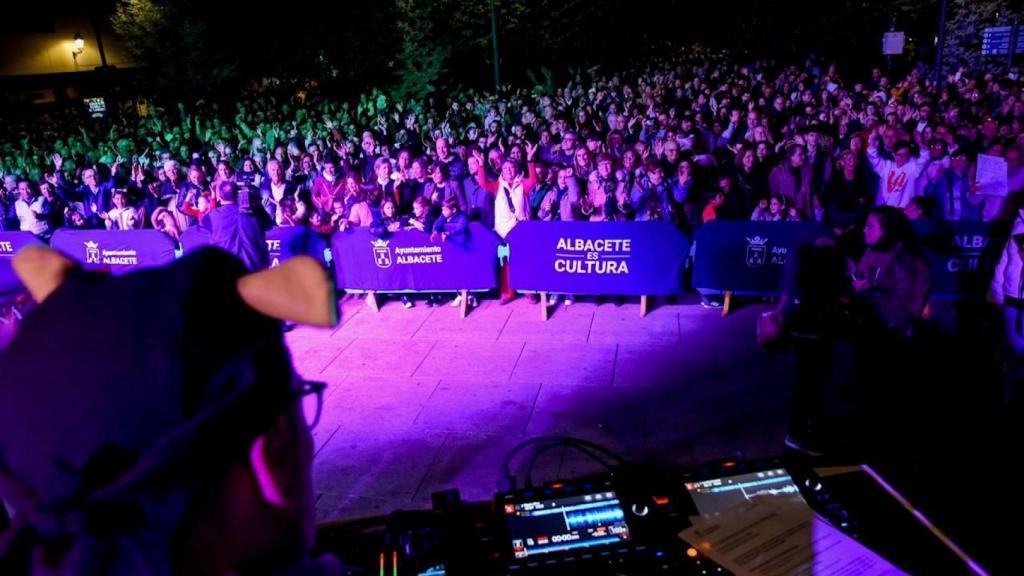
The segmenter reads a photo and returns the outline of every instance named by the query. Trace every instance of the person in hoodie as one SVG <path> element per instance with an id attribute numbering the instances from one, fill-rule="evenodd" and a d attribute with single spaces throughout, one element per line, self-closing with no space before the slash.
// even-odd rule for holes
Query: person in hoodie
<path id="1" fill-rule="evenodd" d="M 661 164 L 655 161 L 647 161 L 645 168 L 645 177 L 637 181 L 630 192 L 630 202 L 635 215 L 635 219 L 640 221 L 667 220 L 672 220 L 672 206 L 671 201 L 673 194 L 672 185 L 664 179 L 664 169 Z"/>
<path id="2" fill-rule="evenodd" d="M 867 157 L 871 167 L 880 179 L 879 189 L 875 204 L 879 206 L 889 206 L 904 209 L 915 194 L 918 179 L 929 162 L 929 155 L 920 155 L 912 156 L 912 144 L 904 139 L 893 143 L 893 160 L 884 159 L 880 154 L 877 141 L 873 139 L 867 149 Z"/>
<path id="3" fill-rule="evenodd" d="M 450 242 L 467 242 L 469 231 L 469 220 L 465 213 L 461 210 L 458 199 L 454 197 L 447 197 L 441 203 L 441 215 L 433 222 L 431 237 L 431 241 Z M 451 307 L 458 307 L 461 303 L 461 294 L 451 301 Z M 475 296 L 470 295 L 468 304 L 472 307 L 477 305 Z M 437 295 L 434 300 L 440 300 L 441 296 Z"/>

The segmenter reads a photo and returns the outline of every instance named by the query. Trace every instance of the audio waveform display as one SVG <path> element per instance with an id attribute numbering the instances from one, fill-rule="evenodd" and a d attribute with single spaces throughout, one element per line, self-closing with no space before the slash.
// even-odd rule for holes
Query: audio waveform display
<path id="1" fill-rule="evenodd" d="M 565 517 L 567 528 L 571 530 L 578 530 L 616 523 L 624 520 L 624 514 L 622 509 L 617 502 L 612 505 L 600 508 L 578 511 L 566 512 Z"/>

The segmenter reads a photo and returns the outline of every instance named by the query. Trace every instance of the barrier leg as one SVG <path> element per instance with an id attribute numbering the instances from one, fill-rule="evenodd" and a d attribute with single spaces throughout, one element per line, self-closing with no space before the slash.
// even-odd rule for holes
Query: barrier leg
<path id="1" fill-rule="evenodd" d="M 469 305 L 468 300 L 468 290 L 462 290 L 460 293 L 461 297 L 460 312 L 460 317 L 463 318 L 467 317 Z"/>
<path id="2" fill-rule="evenodd" d="M 722 308 L 721 316 L 724 318 L 729 314 L 732 301 L 732 291 L 726 291 Z"/>
<path id="3" fill-rule="evenodd" d="M 546 321 L 549 319 L 548 292 L 540 292 L 540 305 L 542 320 Z"/>
<path id="4" fill-rule="evenodd" d="M 649 296 L 643 294 L 640 299 L 640 314 L 641 318 L 645 317 L 648 311 L 649 301 Z"/>
<path id="5" fill-rule="evenodd" d="M 375 291 L 370 290 L 366 294 L 366 302 L 369 308 L 375 312 L 375 313 L 379 313 L 379 306 L 376 297 Z"/>

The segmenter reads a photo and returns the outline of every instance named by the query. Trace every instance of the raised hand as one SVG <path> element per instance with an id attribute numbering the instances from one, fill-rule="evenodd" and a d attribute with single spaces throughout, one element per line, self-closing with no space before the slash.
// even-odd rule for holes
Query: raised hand
<path id="1" fill-rule="evenodd" d="M 527 161 L 533 161 L 535 157 L 537 151 L 539 147 L 539 144 L 535 143 L 526 142 L 525 145 L 527 153 Z"/>

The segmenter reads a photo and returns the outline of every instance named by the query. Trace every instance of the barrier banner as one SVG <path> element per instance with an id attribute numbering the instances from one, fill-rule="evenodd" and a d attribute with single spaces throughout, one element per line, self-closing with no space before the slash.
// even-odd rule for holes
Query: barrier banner
<path id="1" fill-rule="evenodd" d="M 813 236 L 819 225 L 812 222 L 766 222 L 714 220 L 702 226 L 697 232 L 695 240 L 694 266 L 692 283 L 695 288 L 704 293 L 710 293 L 730 291 L 738 295 L 775 295 L 781 293 L 785 266 L 790 252 L 799 240 Z"/>
<path id="2" fill-rule="evenodd" d="M 327 262 L 325 251 L 328 246 L 327 240 L 310 228 L 303 226 L 290 226 L 286 227 L 275 227 L 265 233 L 265 237 L 270 258 L 270 268 L 276 267 L 286 260 L 297 255 L 307 255 L 314 258 L 326 266 Z M 181 236 L 183 252 L 187 254 L 202 246 L 211 245 L 210 232 L 200 227 L 194 227 L 185 231 Z"/>
<path id="3" fill-rule="evenodd" d="M 378 237 L 371 233 L 369 228 L 352 228 L 335 234 L 331 240 L 331 251 L 336 273 L 337 284 L 340 289 L 369 290 L 384 292 L 427 291 L 489 290 L 497 287 L 497 250 L 500 240 L 492 230 L 476 222 L 470 224 L 466 240 L 431 240 L 428 234 L 417 231 L 401 231 Z"/>
<path id="4" fill-rule="evenodd" d="M 640 295 L 672 295 L 681 293 L 683 288 L 683 269 L 690 247 L 689 239 L 671 224 L 662 222 L 585 222 L 575 221 L 559 222 L 525 221 L 517 224 L 507 236 L 510 254 L 510 285 L 517 290 L 589 295 L 635 296 Z"/>
<path id="5" fill-rule="evenodd" d="M 201 247 L 211 245 L 211 236 L 209 231 L 198 226 L 194 226 L 183 231 L 180 236 L 180 241 L 183 254 L 187 254 L 192 252 Z"/>
<path id="6" fill-rule="evenodd" d="M 175 250 L 177 245 L 171 238 L 155 230 L 80 230 L 58 229 L 51 238 L 51 246 L 82 264 L 85 269 L 109 271 L 117 275 L 140 269 L 160 266 L 174 261 L 176 257 Z"/>
<path id="7" fill-rule="evenodd" d="M 22 285 L 12 268 L 12 261 L 15 254 L 23 247 L 33 245 L 44 245 L 43 241 L 30 232 L 0 232 L 0 295 L 22 291 Z"/>
<path id="8" fill-rule="evenodd" d="M 929 262 L 931 273 L 931 297 L 939 299 L 955 299 L 980 300 L 985 298 L 995 269 L 1011 231 L 1011 222 L 921 222 L 914 225 Z"/>

